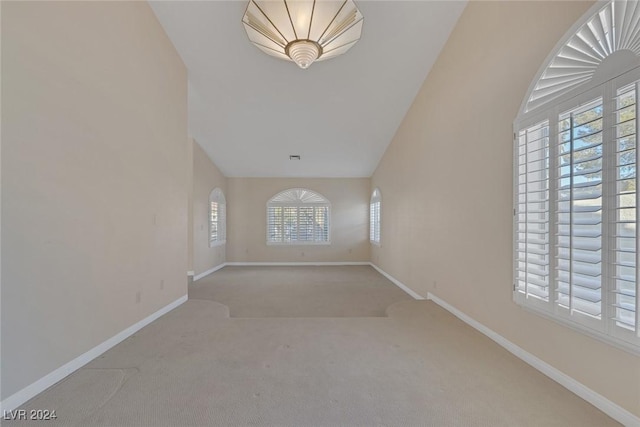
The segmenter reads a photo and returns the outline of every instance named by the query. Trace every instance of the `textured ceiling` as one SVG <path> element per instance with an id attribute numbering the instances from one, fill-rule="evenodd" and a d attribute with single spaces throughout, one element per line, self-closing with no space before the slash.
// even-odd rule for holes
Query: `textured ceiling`
<path id="1" fill-rule="evenodd" d="M 241 21 L 247 3 L 243 1 L 162 1 L 150 3 L 160 22 L 181 56 L 189 72 L 189 131 L 225 175 L 231 177 L 370 177 L 467 3 L 460 1 L 356 1 L 365 18 L 362 39 L 346 55 L 314 64 L 307 70 L 301 70 L 293 63 L 268 56 L 252 45 L 245 34 Z M 301 155 L 301 161 L 289 160 L 289 154 Z"/>

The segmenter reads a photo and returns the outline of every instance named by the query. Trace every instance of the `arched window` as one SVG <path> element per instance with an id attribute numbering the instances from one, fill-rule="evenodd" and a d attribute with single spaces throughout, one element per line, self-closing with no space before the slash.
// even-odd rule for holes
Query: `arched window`
<path id="1" fill-rule="evenodd" d="M 216 188 L 210 193 L 209 200 L 209 246 L 212 247 L 224 244 L 226 243 L 226 202 L 225 197 L 221 189 Z"/>
<path id="2" fill-rule="evenodd" d="M 373 192 L 370 201 L 370 241 L 373 243 L 379 244 L 380 242 L 381 231 L 380 227 L 381 219 L 381 196 L 380 191 L 377 187 Z"/>
<path id="3" fill-rule="evenodd" d="M 638 271 L 637 188 L 637 104 L 640 76 L 640 4 L 631 0 L 596 4 L 567 34 L 543 66 L 532 84 L 515 121 L 515 201 L 515 261 L 514 298 L 517 302 L 617 345 L 640 351 Z"/>
<path id="4" fill-rule="evenodd" d="M 269 200 L 267 207 L 267 244 L 330 244 L 330 203 L 325 197 L 308 189 L 294 188 L 279 193 Z"/>

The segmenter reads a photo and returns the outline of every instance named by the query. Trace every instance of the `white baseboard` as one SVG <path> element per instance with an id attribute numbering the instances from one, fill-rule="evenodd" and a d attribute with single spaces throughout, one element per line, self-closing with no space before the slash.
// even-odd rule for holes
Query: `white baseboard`
<path id="1" fill-rule="evenodd" d="M 640 418 L 594 391 L 535 356 L 500 335 L 457 309 L 431 293 L 428 293 L 427 299 L 431 300 L 451 313 L 475 329 L 482 333 L 519 358 L 602 411 L 617 421 L 628 427 L 640 427 Z"/>
<path id="2" fill-rule="evenodd" d="M 224 265 L 231 266 L 359 266 L 370 265 L 370 262 L 228 262 Z"/>
<path id="3" fill-rule="evenodd" d="M 21 405 L 82 367 L 94 359 L 113 347 L 158 318 L 172 310 L 186 301 L 189 296 L 185 295 L 124 330 L 45 376 L 0 402 L 0 413 L 16 409 Z"/>
<path id="4" fill-rule="evenodd" d="M 221 269 L 227 265 L 226 263 L 222 263 L 222 264 L 216 266 L 210 269 L 196 275 L 194 275 L 193 280 L 194 282 L 212 273 Z"/>
<path id="5" fill-rule="evenodd" d="M 193 277 L 195 274 L 196 273 L 192 270 L 188 271 L 187 272 L 187 276 L 189 277 Z"/>
<path id="6" fill-rule="evenodd" d="M 420 295 L 416 292 L 411 289 L 398 280 L 396 279 L 374 264 L 370 263 L 368 264 L 375 269 L 381 274 L 412 297 L 417 300 L 424 300 L 425 298 Z"/>

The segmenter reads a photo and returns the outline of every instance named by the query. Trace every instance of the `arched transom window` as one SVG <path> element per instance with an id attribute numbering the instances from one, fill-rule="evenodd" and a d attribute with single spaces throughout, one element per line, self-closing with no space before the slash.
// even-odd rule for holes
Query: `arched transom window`
<path id="1" fill-rule="evenodd" d="M 514 301 L 578 329 L 625 348 L 640 352 L 638 269 L 637 124 L 637 105 L 640 77 L 640 3 L 632 1 L 612 1 L 605 3 L 599 2 L 567 34 L 543 66 L 532 84 L 514 124 L 515 157 L 514 200 L 515 234 L 515 258 Z"/>
<path id="2" fill-rule="evenodd" d="M 330 244 L 330 203 L 323 195 L 307 189 L 293 188 L 279 193 L 269 200 L 267 204 L 267 244 Z"/>

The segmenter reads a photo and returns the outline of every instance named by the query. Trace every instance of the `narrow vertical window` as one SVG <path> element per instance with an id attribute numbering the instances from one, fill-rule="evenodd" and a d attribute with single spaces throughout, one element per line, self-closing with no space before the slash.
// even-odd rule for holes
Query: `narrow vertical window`
<path id="1" fill-rule="evenodd" d="M 216 188 L 211 193 L 209 197 L 209 246 L 212 247 L 226 243 L 226 201 L 224 195 L 220 189 Z"/>
<path id="2" fill-rule="evenodd" d="M 381 195 L 380 190 L 376 188 L 373 192 L 370 201 L 370 241 L 376 244 L 380 244 L 381 232 Z"/>

